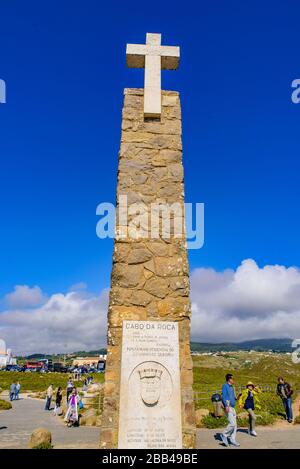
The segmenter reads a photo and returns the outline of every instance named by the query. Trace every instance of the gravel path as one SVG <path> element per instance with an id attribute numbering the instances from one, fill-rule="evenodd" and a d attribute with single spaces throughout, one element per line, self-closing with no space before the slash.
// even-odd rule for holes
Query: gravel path
<path id="1" fill-rule="evenodd" d="M 27 448 L 32 431 L 38 427 L 44 427 L 51 431 L 55 449 L 64 448 L 97 449 L 99 444 L 99 437 L 100 429 L 96 427 L 89 427 L 67 428 L 62 419 L 53 415 L 53 412 L 44 411 L 44 401 L 36 399 L 23 398 L 18 401 L 12 401 L 13 409 L 6 411 L 0 411 L 0 448 L 15 449 Z M 275 449 L 300 449 L 300 425 L 290 425 L 286 424 L 279 428 L 273 427 L 258 427 L 258 438 L 250 437 L 244 429 L 239 430 L 237 438 L 241 445 L 241 449 L 245 448 L 248 449 L 255 448 L 266 449 L 270 448 Z M 197 448 L 202 449 L 229 449 L 223 447 L 218 437 L 218 433 L 223 430 L 215 430 L 199 429 L 197 432 Z"/>
<path id="2" fill-rule="evenodd" d="M 55 448 L 97 448 L 99 443 L 99 428 L 93 427 L 87 427 L 67 428 L 60 417 L 55 417 L 52 411 L 49 412 L 44 410 L 44 401 L 36 399 L 22 398 L 18 401 L 12 401 L 13 409 L 0 412 L 0 448 L 20 448 L 27 448 L 31 433 L 35 429 L 39 427 L 44 427 L 51 431 L 52 435 L 53 444 Z"/>
<path id="3" fill-rule="evenodd" d="M 241 444 L 240 449 L 300 449 L 300 425 L 295 425 L 287 424 L 287 426 L 282 428 L 262 427 L 257 427 L 258 437 L 251 437 L 245 429 L 239 429 L 237 436 L 237 441 Z M 197 433 L 197 448 L 204 449 L 221 449 L 226 450 L 235 449 L 237 448 L 228 448 L 224 447 L 219 439 L 218 435 L 222 430 L 216 430 L 200 429 Z"/>

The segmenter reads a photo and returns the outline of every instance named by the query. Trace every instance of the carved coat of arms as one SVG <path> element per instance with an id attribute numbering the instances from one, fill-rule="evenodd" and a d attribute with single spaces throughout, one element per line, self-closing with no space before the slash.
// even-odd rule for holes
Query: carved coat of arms
<path id="1" fill-rule="evenodd" d="M 143 402 L 146 406 L 152 407 L 156 405 L 160 399 L 162 378 L 163 371 L 157 368 L 146 368 L 138 370 L 140 381 L 140 392 L 141 398 Z"/>

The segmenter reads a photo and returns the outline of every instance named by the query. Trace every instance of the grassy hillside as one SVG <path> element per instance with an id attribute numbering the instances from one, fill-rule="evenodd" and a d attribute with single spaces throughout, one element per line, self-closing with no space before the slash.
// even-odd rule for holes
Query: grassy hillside
<path id="1" fill-rule="evenodd" d="M 225 373 L 233 373 L 236 381 L 236 390 L 238 393 L 240 387 L 244 388 L 248 381 L 252 381 L 263 388 L 270 387 L 270 392 L 264 392 L 261 397 L 262 409 L 259 413 L 258 424 L 268 424 L 273 423 L 276 419 L 284 417 L 281 400 L 276 396 L 275 391 L 277 383 L 277 377 L 283 375 L 287 381 L 291 383 L 295 390 L 300 390 L 300 366 L 293 363 L 290 355 L 282 354 L 272 354 L 253 352 L 229 352 L 221 356 L 212 356 L 202 355 L 193 357 L 194 367 L 194 389 L 197 393 L 196 408 L 208 409 L 211 413 L 213 409 L 210 398 L 214 391 L 220 391 L 221 387 L 225 380 Z M 227 419 L 219 421 L 210 416 L 204 419 L 204 425 L 212 428 L 224 425 Z M 246 425 L 247 420 L 243 421 L 239 421 L 239 425 Z M 245 411 L 237 408 L 238 413 L 242 413 Z"/>
<path id="2" fill-rule="evenodd" d="M 291 343 L 292 345 L 292 339 L 260 339 L 258 340 L 247 341 L 236 343 L 212 343 L 192 342 L 191 347 L 192 351 L 207 352 L 230 351 L 242 351 L 240 350 L 248 351 L 252 350 L 261 351 L 267 351 L 271 350 L 279 352 L 291 352 L 292 350 Z"/>
<path id="3" fill-rule="evenodd" d="M 52 384 L 55 389 L 59 386 L 63 388 L 66 388 L 67 383 L 69 375 L 66 373 L 37 373 L 33 372 L 29 373 L 17 372 L 8 372 L 2 371 L 0 374 L 0 388 L 3 390 L 8 390 L 11 383 L 19 381 L 21 385 L 21 392 L 38 391 L 43 391 L 47 389 L 50 384 Z M 97 373 L 93 375 L 95 382 L 104 382 L 104 375 Z M 75 386 L 81 387 L 83 382 L 77 381 Z"/>

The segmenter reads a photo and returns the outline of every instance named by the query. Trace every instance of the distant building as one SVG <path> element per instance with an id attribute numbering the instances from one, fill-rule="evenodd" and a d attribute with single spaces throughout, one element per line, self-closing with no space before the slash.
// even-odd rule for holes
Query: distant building
<path id="1" fill-rule="evenodd" d="M 16 363 L 16 359 L 12 357 L 12 353 L 11 349 L 8 349 L 7 350 L 5 341 L 2 339 L 0 339 L 0 368 L 4 368 L 8 365 L 15 365 Z"/>
<path id="2" fill-rule="evenodd" d="M 73 366 L 93 366 L 97 368 L 100 361 L 101 362 L 105 362 L 106 360 L 106 354 L 102 354 L 98 356 L 88 357 L 77 357 L 73 359 Z"/>

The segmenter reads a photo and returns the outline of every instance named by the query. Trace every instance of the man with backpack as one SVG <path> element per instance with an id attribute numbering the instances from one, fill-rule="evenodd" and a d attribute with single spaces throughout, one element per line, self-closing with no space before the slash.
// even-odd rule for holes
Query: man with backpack
<path id="1" fill-rule="evenodd" d="M 240 445 L 236 440 L 237 427 L 236 410 L 235 412 L 236 397 L 234 387 L 234 380 L 232 374 L 226 374 L 226 383 L 222 387 L 222 402 L 229 422 L 223 433 L 221 436 L 222 441 L 225 446 L 228 447 L 230 442 L 231 446 L 239 447 Z"/>
<path id="2" fill-rule="evenodd" d="M 285 381 L 283 377 L 279 377 L 278 380 L 277 390 L 277 394 L 282 400 L 286 415 L 286 418 L 289 423 L 293 423 L 292 402 L 292 396 L 293 392 L 292 388 L 289 383 Z"/>

